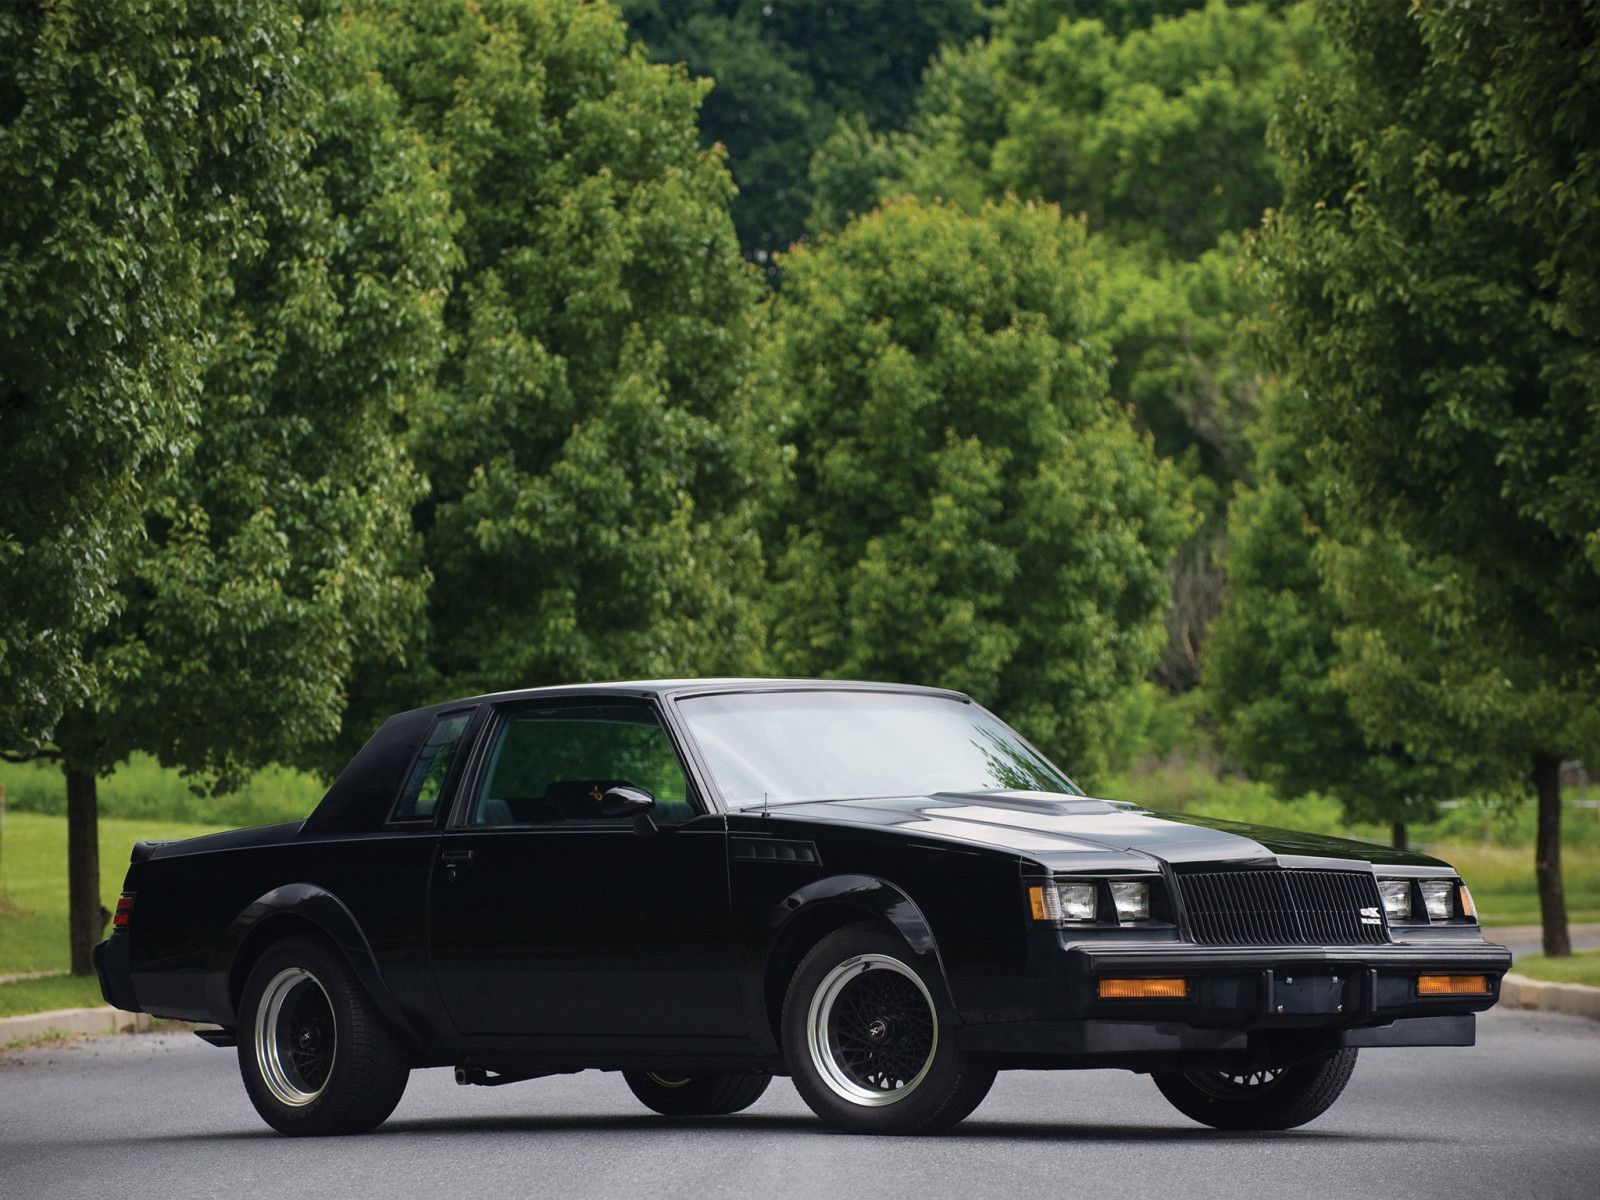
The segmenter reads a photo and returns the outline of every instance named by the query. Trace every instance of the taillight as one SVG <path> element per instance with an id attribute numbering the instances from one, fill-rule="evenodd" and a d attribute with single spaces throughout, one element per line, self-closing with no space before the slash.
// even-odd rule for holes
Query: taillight
<path id="1" fill-rule="evenodd" d="M 128 926 L 133 908 L 135 896 L 130 892 L 124 892 L 119 896 L 113 918 L 113 926 L 117 929 L 122 929 Z"/>

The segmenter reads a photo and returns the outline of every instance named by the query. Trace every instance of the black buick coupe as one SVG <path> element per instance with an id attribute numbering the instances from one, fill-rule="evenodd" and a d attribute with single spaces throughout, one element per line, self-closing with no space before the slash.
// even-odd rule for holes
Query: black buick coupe
<path id="1" fill-rule="evenodd" d="M 477 697 L 400 714 L 386 721 L 304 822 L 135 846 L 110 938 L 96 950 L 103 994 L 117 1007 L 216 1025 L 199 1036 L 236 1050 L 246 1090 L 262 1118 L 285 1134 L 369 1131 L 394 1111 L 412 1068 L 454 1066 L 458 1083 L 498 1084 L 587 1069 L 619 1070 L 639 1101 L 667 1116 L 727 1114 L 746 1108 L 782 1073 L 823 1121 L 847 1130 L 912 1134 L 949 1128 L 980 1105 L 1000 1069 L 1117 1067 L 1145 1073 L 1182 1113 L 1220 1129 L 1284 1129 L 1315 1119 L 1341 1094 L 1361 1047 L 1472 1045 L 1476 1013 L 1493 1005 L 1510 954 L 1483 941 L 1468 890 L 1446 863 L 1381 846 L 1242 826 L 1090 798 L 1014 731 L 964 695 L 934 689 L 818 681 L 704 680 L 558 687 Z"/>

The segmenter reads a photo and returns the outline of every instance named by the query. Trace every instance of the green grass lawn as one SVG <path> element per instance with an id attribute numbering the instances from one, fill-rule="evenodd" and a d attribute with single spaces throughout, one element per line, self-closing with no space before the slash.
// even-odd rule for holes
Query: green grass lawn
<path id="1" fill-rule="evenodd" d="M 98 1006 L 105 1004 L 95 977 L 77 977 L 63 974 L 0 985 L 0 1017 L 63 1009 Z"/>
<path id="2" fill-rule="evenodd" d="M 1578 951 L 1566 958 L 1551 959 L 1539 954 L 1518 956 L 1514 968 L 1514 972 L 1536 979 L 1555 982 L 1574 983 L 1600 987 L 1600 950 Z"/>
<path id="3" fill-rule="evenodd" d="M 1423 849 L 1455 865 L 1472 892 L 1484 926 L 1535 925 L 1540 923 L 1539 903 L 1533 873 L 1533 852 L 1531 848 L 1462 846 L 1427 846 Z M 1569 922 L 1600 922 L 1600 850 L 1593 848 L 1567 848 L 1563 854 L 1563 872 Z"/>
<path id="4" fill-rule="evenodd" d="M 67 932 L 66 820 L 62 817 L 6 812 L 0 835 L 0 975 L 42 971 L 65 972 L 70 968 Z M 156 820 L 102 820 L 99 824 L 102 905 L 112 909 L 119 894 L 133 844 L 140 839 L 175 839 L 213 832 L 217 827 Z"/>

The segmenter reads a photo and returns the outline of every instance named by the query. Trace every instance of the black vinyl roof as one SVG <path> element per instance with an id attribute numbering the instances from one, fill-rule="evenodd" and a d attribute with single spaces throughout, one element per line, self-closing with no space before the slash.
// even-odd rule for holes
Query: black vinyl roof
<path id="1" fill-rule="evenodd" d="M 700 695 L 795 691 L 837 691 L 930 694 L 970 702 L 964 694 L 950 690 L 900 684 L 792 678 L 728 677 L 720 678 L 623 681 L 530 688 L 454 699 L 392 715 L 386 720 L 340 774 L 301 830 L 305 833 L 351 833 L 375 831 L 382 826 L 420 745 L 440 712 L 482 706 L 485 702 L 514 703 L 585 697 L 650 698 L 681 698 Z"/>

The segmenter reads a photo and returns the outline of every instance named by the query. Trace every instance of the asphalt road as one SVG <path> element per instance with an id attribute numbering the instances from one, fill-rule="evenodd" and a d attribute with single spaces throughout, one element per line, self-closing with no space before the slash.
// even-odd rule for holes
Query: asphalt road
<path id="1" fill-rule="evenodd" d="M 1480 1020 L 1478 1047 L 1365 1051 L 1349 1089 L 1332 1111 L 1302 1131 L 1270 1135 L 1221 1134 L 1193 1124 L 1168 1106 L 1148 1080 L 1119 1072 L 1006 1073 L 975 1116 L 942 1138 L 896 1139 L 836 1134 L 821 1128 L 782 1079 L 747 1114 L 712 1120 L 670 1121 L 642 1110 L 617 1076 L 593 1073 L 488 1089 L 457 1087 L 448 1071 L 417 1072 L 398 1111 L 378 1133 L 360 1138 L 290 1141 L 268 1131 L 247 1105 L 231 1051 L 214 1049 L 186 1034 L 115 1038 L 0 1055 L 0 1197 L 33 1200 L 57 1197 L 370 1197 L 463 1200 L 470 1197 L 828 1197 L 1162 1198 L 1191 1197 L 1441 1198 L 1504 1197 L 1532 1200 L 1600 1197 L 1600 1021 L 1520 1012 L 1492 1012 Z"/>

